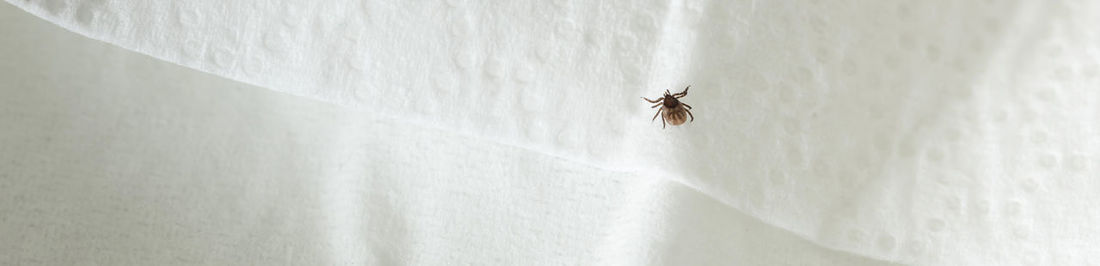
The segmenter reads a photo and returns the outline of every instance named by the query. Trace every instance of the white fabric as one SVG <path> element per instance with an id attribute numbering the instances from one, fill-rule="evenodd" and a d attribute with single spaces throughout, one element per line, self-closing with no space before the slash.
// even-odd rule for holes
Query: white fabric
<path id="1" fill-rule="evenodd" d="M 72 31 L 172 62 L 266 88 L 342 105 L 362 112 L 343 121 L 338 114 L 317 115 L 331 126 L 296 123 L 301 133 L 284 136 L 301 147 L 271 153 L 287 160 L 260 168 L 311 166 L 318 172 L 303 172 L 342 189 L 368 183 L 380 191 L 352 191 L 337 195 L 411 195 L 399 187 L 420 188 L 425 184 L 386 183 L 377 180 L 452 174 L 464 177 L 436 184 L 444 191 L 488 190 L 485 200 L 507 202 L 508 196 L 538 198 L 522 188 L 570 187 L 567 180 L 599 180 L 610 185 L 667 179 L 815 244 L 881 260 L 911 263 L 978 264 L 1081 264 L 1097 254 L 1097 212 L 1089 203 L 1097 200 L 1095 121 L 1097 113 L 1097 37 L 1090 27 L 1100 22 L 1098 5 L 1085 1 L 834 1 L 788 2 L 766 1 L 328 1 L 313 3 L 298 1 L 8 1 Z M 649 120 L 653 110 L 639 96 L 655 97 L 665 89 L 677 90 L 689 84 L 694 87 L 684 101 L 694 106 L 695 123 L 664 130 Z M 613 227 L 602 208 L 620 209 L 623 202 L 592 203 L 582 196 L 577 216 L 564 221 Z M 493 220 L 507 211 L 491 208 L 463 228 L 509 229 Z M 490 163 L 524 158 L 578 168 L 560 173 L 521 163 Z M 415 251 L 437 243 L 438 232 L 403 237 Z M 571 231 L 561 245 L 579 249 L 589 231 Z M 224 174 L 237 164 L 229 157 L 206 169 L 206 174 Z M 373 248 L 349 245 L 330 258 L 347 258 Z M 260 103 L 249 97 L 217 96 L 231 106 Z M 319 163 L 354 157 L 351 169 Z M 225 121 L 231 135 L 251 121 Z M 435 224 L 438 212 L 430 212 L 414 221 Z M 504 176 L 523 175 L 538 181 L 525 185 Z M 322 200 L 320 206 L 344 211 L 345 206 Z M 623 198 L 602 189 L 592 197 Z M 481 259 L 508 252 L 489 248 Z M 450 157 L 397 153 L 413 150 Z M 635 195 L 634 187 L 620 189 L 620 195 Z M 311 133 L 340 131 L 338 138 Z M 425 193 L 446 203 L 447 194 Z M 549 222 L 542 211 L 531 221 Z M 394 171 L 365 176 L 357 171 Z M 440 253 L 414 257 L 440 260 Z M 485 233 L 488 238 L 511 236 L 505 233 Z M 380 143 L 369 150 L 358 143 Z M 454 235 L 467 239 L 478 232 Z"/>

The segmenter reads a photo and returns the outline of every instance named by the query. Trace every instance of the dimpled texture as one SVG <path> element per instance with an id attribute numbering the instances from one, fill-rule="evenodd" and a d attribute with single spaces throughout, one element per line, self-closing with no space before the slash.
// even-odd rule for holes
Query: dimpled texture
<path id="1" fill-rule="evenodd" d="M 256 265 L 358 265 L 445 264 L 559 265 L 704 264 L 771 265 L 779 264 L 879 265 L 883 262 L 818 246 L 669 180 L 631 173 L 609 171 L 519 148 L 385 119 L 376 113 L 296 97 L 202 73 L 74 34 L 5 4 L 0 8 L 0 96 L 0 201 L 0 259 L 0 265 Z M 797 256 L 774 250 L 797 250 Z"/>
<path id="2" fill-rule="evenodd" d="M 411 124 L 448 131 L 618 173 L 655 175 L 684 185 L 730 207 L 823 246 L 884 260 L 908 263 L 985 264 L 1089 264 L 1100 233 L 1097 208 L 1096 133 L 1099 37 L 1092 27 L 1100 22 L 1100 6 L 1090 1 L 693 1 L 322 1 L 233 1 L 7 0 L 15 6 L 76 32 L 174 63 L 270 89 L 362 109 Z M 690 84 L 693 90 L 683 100 L 694 107 L 695 122 L 664 130 L 649 120 L 654 110 L 638 97 L 656 97 L 666 89 L 677 90 Z"/>

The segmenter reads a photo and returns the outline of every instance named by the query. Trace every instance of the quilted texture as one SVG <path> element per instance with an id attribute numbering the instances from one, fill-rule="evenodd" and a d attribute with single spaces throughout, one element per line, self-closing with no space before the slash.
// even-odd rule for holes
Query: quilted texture
<path id="1" fill-rule="evenodd" d="M 36 1 L 8 0 L 12 4 L 73 31 L 178 64 L 266 88 L 363 110 L 401 123 L 464 136 L 639 179 L 651 176 L 679 183 L 730 207 L 823 246 L 883 260 L 911 263 L 1081 264 L 1095 251 L 1097 210 L 1091 207 L 1098 184 L 1095 177 L 1097 94 L 1097 36 L 1090 25 L 1098 25 L 1100 7 L 1089 1 L 817 1 L 795 2 L 755 1 L 337 1 L 241 1 L 133 2 L 105 0 Z M 649 119 L 653 110 L 640 98 L 691 84 L 693 89 L 684 100 L 695 107 L 695 122 L 663 131 Z"/>

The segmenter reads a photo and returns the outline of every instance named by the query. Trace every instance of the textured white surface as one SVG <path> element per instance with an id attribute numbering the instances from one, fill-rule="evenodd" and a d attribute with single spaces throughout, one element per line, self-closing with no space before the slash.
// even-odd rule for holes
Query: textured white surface
<path id="1" fill-rule="evenodd" d="M 409 125 L 368 112 L 282 94 L 194 71 L 70 33 L 6 4 L 0 8 L 0 127 L 0 265 L 156 265 L 189 264 L 224 265 L 430 265 L 453 264 L 545 265 L 608 264 L 774 264 L 877 265 L 883 263 L 820 247 L 679 185 L 655 177 L 602 170 L 581 164 L 449 132 Z"/>
<path id="2" fill-rule="evenodd" d="M 421 127 L 449 132 L 612 173 L 673 179 L 745 213 L 822 245 L 885 260 L 915 263 L 1080 264 L 1095 254 L 1097 199 L 1095 120 L 1097 113 L 1097 43 L 1098 6 L 1089 1 L 819 1 L 797 2 L 757 1 L 520 1 L 507 3 L 470 1 L 203 1 L 134 3 L 122 1 L 8 1 L 76 32 L 183 65 L 263 87 L 340 104 Z M 686 101 L 695 107 L 696 123 L 663 131 L 648 120 L 652 110 L 638 98 L 693 84 Z"/>

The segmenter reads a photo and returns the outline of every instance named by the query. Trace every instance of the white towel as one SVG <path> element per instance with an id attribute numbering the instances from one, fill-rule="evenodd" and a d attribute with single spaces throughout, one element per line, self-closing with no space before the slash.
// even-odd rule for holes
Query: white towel
<path id="1" fill-rule="evenodd" d="M 501 175 L 564 176 L 520 164 L 489 167 L 503 171 L 481 177 L 463 170 L 469 162 L 518 156 L 480 154 L 453 142 L 463 139 L 583 168 L 576 176 L 616 175 L 629 180 L 657 179 L 678 182 L 718 202 L 822 246 L 883 260 L 911 263 L 1013 263 L 1082 264 L 1096 252 L 1096 211 L 1089 207 L 1096 197 L 1094 122 L 1097 109 L 1097 36 L 1091 31 L 1100 9 L 1090 2 L 975 1 L 971 2 L 869 2 L 659 1 L 548 2 L 428 1 L 213 1 L 164 2 L 8 0 L 12 4 L 73 31 L 164 60 L 263 87 L 355 108 L 380 122 L 359 122 L 363 132 L 386 132 L 376 128 L 413 127 L 393 142 L 396 147 L 453 153 L 449 163 L 430 156 L 403 156 L 351 149 L 346 151 L 376 162 L 370 169 L 429 161 L 483 183 L 453 185 L 458 189 L 509 184 Z M 654 111 L 640 97 L 656 97 L 666 89 L 674 91 L 693 85 L 683 101 L 692 105 L 696 121 L 663 130 L 649 119 Z M 524 190 L 505 186 L 496 201 Z M 433 140 L 429 132 L 456 132 L 455 136 Z M 320 139 L 302 137 L 300 146 L 315 147 Z M 334 127 L 351 137 L 366 133 Z M 326 169 L 319 176 L 339 176 L 338 170 Z M 309 164 L 311 159 L 287 158 L 289 162 Z M 419 175 L 398 170 L 392 176 Z M 341 154 L 323 149 L 325 157 Z"/>

